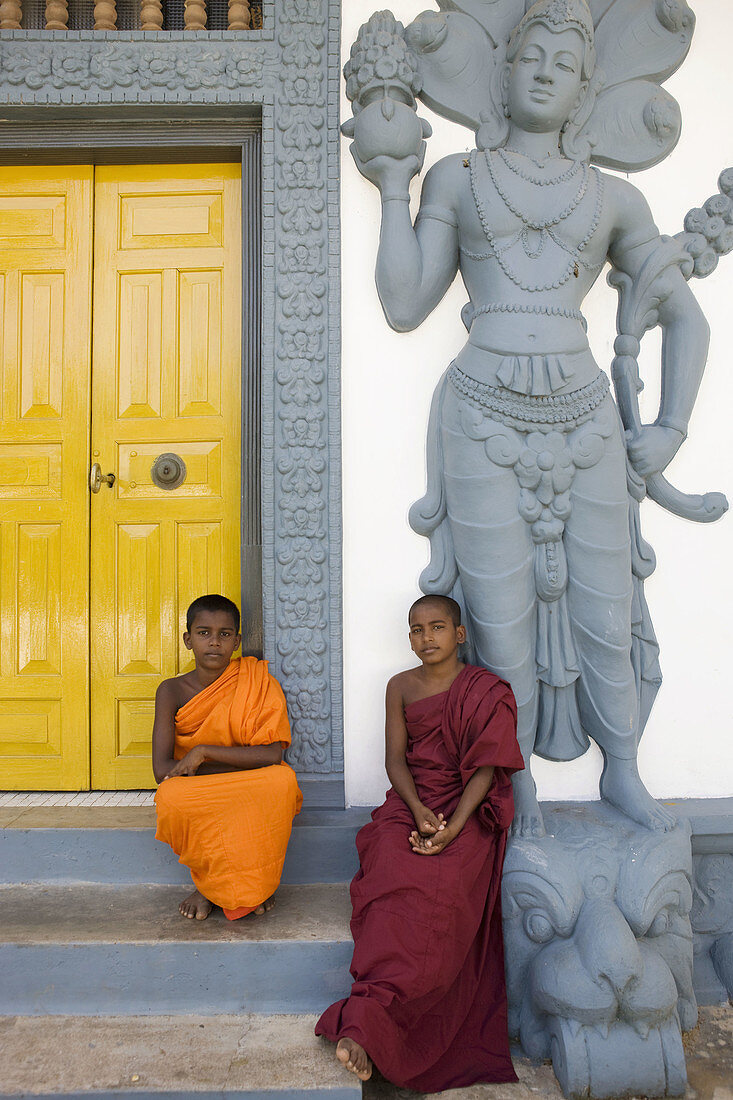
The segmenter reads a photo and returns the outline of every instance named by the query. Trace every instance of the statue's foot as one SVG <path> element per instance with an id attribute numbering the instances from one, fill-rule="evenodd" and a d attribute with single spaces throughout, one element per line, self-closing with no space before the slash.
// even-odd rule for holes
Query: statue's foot
<path id="1" fill-rule="evenodd" d="M 542 813 L 536 795 L 536 788 L 530 772 L 527 768 L 525 771 L 517 773 L 512 777 L 515 808 L 514 818 L 510 830 L 510 835 L 514 837 L 537 838 L 545 837 L 546 833 Z"/>
<path id="2" fill-rule="evenodd" d="M 659 804 L 646 789 L 638 773 L 637 763 L 635 759 L 621 759 L 603 754 L 605 758 L 604 767 L 600 782 L 600 793 L 602 798 L 612 804 L 625 815 L 650 830 L 670 831 L 677 826 L 677 819 Z"/>

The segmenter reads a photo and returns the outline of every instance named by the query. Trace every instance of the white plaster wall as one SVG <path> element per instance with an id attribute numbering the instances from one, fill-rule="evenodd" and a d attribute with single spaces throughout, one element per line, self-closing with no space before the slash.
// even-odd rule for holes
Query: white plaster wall
<path id="1" fill-rule="evenodd" d="M 356 171 L 344 140 L 342 165 L 343 261 L 344 648 L 346 791 L 349 805 L 379 803 L 388 785 L 383 765 L 383 698 L 387 678 L 413 662 L 407 641 L 406 610 L 419 593 L 417 579 L 428 558 L 428 541 L 410 531 L 407 509 L 425 490 L 424 440 L 431 396 L 439 377 L 466 337 L 458 314 L 467 297 L 459 280 L 418 332 L 396 335 L 386 324 L 377 298 L 373 274 L 379 227 L 379 194 Z M 642 506 L 643 531 L 658 553 L 658 567 L 646 590 L 660 645 L 664 681 L 639 751 L 640 770 L 650 790 L 656 797 L 712 797 L 733 795 L 733 730 L 731 698 L 733 520 L 729 515 L 715 525 L 697 525 L 669 515 L 649 501 Z M 684 123 L 682 138 L 667 162 L 632 178 L 646 195 L 660 230 L 671 235 L 681 230 L 684 214 L 715 192 L 719 171 L 733 163 L 733 63 L 733 4 L 728 0 L 690 0 L 699 19 L 691 51 L 682 69 L 665 84 L 681 105 Z M 723 490 L 733 500 L 732 430 L 733 404 L 733 253 L 709 279 L 691 281 L 713 329 L 709 360 L 687 442 L 668 471 L 673 483 L 685 491 Z M 540 798 L 596 799 L 601 756 L 594 745 L 582 759 L 563 764 L 532 759 Z M 584 305 L 596 359 L 607 370 L 612 357 L 616 296 L 601 277 Z M 472 147 L 472 134 L 420 107 L 433 126 L 425 168 L 447 153 Z M 650 333 L 642 362 L 647 420 L 655 417 L 659 388 L 659 356 Z M 361 25 L 378 6 L 372 0 L 343 0 L 343 61 Z M 431 0 L 394 0 L 392 10 L 405 24 L 431 5 Z M 413 182 L 413 217 L 421 183 Z M 343 119 L 352 114 L 344 97 Z"/>

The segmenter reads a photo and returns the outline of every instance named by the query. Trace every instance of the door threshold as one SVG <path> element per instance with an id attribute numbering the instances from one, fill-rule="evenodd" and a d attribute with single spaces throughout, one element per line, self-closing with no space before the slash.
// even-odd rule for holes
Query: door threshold
<path id="1" fill-rule="evenodd" d="M 119 807 L 152 806 L 155 790 L 142 790 L 110 791 L 96 790 L 79 792 L 69 791 L 0 791 L 0 808 L 19 809 L 30 807 Z"/>

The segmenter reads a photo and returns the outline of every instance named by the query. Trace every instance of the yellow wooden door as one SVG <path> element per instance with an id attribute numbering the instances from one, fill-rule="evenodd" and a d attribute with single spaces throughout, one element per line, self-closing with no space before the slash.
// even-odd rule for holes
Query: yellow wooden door
<path id="1" fill-rule="evenodd" d="M 189 655 L 181 641 L 186 606 L 199 594 L 218 591 L 240 602 L 240 475 L 241 173 L 238 165 L 97 167 L 95 189 L 94 303 L 91 459 L 115 479 L 91 496 L 91 607 L 92 787 L 128 788 L 153 786 L 150 747 L 154 692 L 160 680 L 190 668 Z M 175 458 L 158 461 L 158 484 L 152 472 L 157 458 L 173 454 L 185 465 L 185 480 L 175 488 L 162 488 L 177 468 Z"/>
<path id="2" fill-rule="evenodd" d="M 7 789 L 82 789 L 89 783 L 88 658 L 88 483 L 92 206 L 92 167 L 0 168 L 0 750 L 1 786 Z"/>

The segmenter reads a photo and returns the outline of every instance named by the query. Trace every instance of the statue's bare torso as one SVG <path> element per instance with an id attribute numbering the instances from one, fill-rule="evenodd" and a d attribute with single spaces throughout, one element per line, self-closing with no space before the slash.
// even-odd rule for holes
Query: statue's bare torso
<path id="1" fill-rule="evenodd" d="M 642 256 L 658 236 L 645 200 L 635 187 L 622 180 L 592 168 L 586 192 L 569 217 L 553 229 L 557 237 L 566 242 L 571 261 L 577 242 L 592 232 L 573 272 L 558 286 L 535 291 L 516 284 L 503 269 L 490 246 L 478 212 L 472 186 L 472 175 L 482 209 L 498 251 L 513 243 L 523 228 L 521 219 L 509 209 L 495 190 L 484 155 L 474 153 L 472 159 L 460 154 L 444 158 L 427 174 L 421 203 L 424 216 L 418 219 L 417 229 L 426 262 L 442 264 L 457 263 L 473 307 L 513 305 L 538 310 L 546 306 L 558 312 L 523 312 L 523 324 L 517 325 L 517 314 L 501 308 L 476 315 L 471 326 L 468 348 L 462 357 L 463 370 L 488 383 L 494 382 L 489 361 L 476 352 L 486 349 L 505 354 L 576 353 L 589 347 L 581 317 L 562 314 L 579 314 L 586 296 L 612 252 L 616 265 L 633 265 L 634 255 L 624 256 L 624 242 L 630 242 Z M 525 254 L 522 270 L 531 286 L 561 279 L 565 272 L 564 257 L 558 248 L 555 269 L 543 278 L 543 268 Z M 532 198 L 540 218 L 545 193 L 528 182 L 520 199 L 532 211 Z M 572 202 L 578 191 L 577 178 L 552 189 L 561 192 L 554 200 L 560 208 Z M 558 176 L 573 163 L 561 157 L 553 158 L 549 174 Z M 591 380 L 590 374 L 568 384 L 576 389 Z M 517 242 L 512 250 L 522 258 Z M 533 283 L 532 267 L 539 269 Z M 445 211 L 446 221 L 440 220 L 440 212 Z"/>

